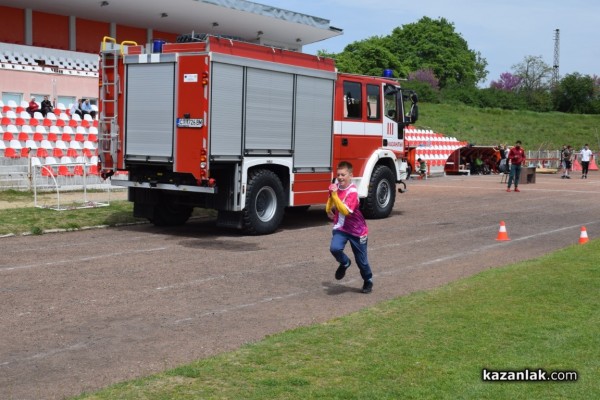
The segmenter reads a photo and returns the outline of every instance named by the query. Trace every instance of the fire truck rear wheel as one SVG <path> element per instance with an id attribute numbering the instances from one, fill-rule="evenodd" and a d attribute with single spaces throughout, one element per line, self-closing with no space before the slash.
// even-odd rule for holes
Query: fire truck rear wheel
<path id="1" fill-rule="evenodd" d="M 364 200 L 362 210 L 365 217 L 372 219 L 378 219 L 387 217 L 391 212 L 395 203 L 396 189 L 394 174 L 387 166 L 379 165 L 374 170 L 370 180 L 367 198 Z"/>
<path id="2" fill-rule="evenodd" d="M 192 207 L 178 206 L 174 206 L 167 201 L 163 201 L 154 207 L 154 214 L 151 222 L 156 226 L 176 226 L 185 224 L 192 214 L 193 209 Z"/>
<path id="3" fill-rule="evenodd" d="M 248 179 L 246 202 L 243 217 L 243 229 L 245 233 L 258 235 L 272 233 L 277 229 L 281 222 L 284 212 L 284 195 L 283 186 L 280 180 L 276 174 L 269 170 L 257 170 L 252 172 Z"/>

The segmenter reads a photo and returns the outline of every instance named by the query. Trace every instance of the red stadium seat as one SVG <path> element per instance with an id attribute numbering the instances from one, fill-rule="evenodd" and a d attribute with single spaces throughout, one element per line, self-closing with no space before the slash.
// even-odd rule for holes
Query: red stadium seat
<path id="1" fill-rule="evenodd" d="M 99 175 L 98 167 L 97 164 L 92 164 L 89 166 L 88 173 L 90 175 Z"/>
<path id="2" fill-rule="evenodd" d="M 48 157 L 48 153 L 47 149 L 39 147 L 36 151 L 36 156 L 39 158 L 44 158 Z"/>
<path id="3" fill-rule="evenodd" d="M 61 176 L 71 177 L 74 175 L 71 171 L 69 167 L 65 165 L 59 165 L 58 168 L 58 175 Z"/>
<path id="4" fill-rule="evenodd" d="M 73 174 L 77 176 L 83 176 L 84 174 L 83 166 L 81 165 L 75 165 L 74 167 Z"/>
<path id="5" fill-rule="evenodd" d="M 57 176 L 56 172 L 53 168 L 53 167 L 49 165 L 46 165 L 41 167 L 41 175 L 45 177 L 53 177 Z"/>
<path id="6" fill-rule="evenodd" d="M 78 151 L 76 149 L 70 148 L 68 149 L 67 150 L 67 156 L 75 158 L 75 157 L 79 156 Z"/>
<path id="7" fill-rule="evenodd" d="M 20 152 L 15 149 L 8 147 L 10 148 L 6 148 L 5 151 L 4 156 L 7 158 L 20 158 Z"/>

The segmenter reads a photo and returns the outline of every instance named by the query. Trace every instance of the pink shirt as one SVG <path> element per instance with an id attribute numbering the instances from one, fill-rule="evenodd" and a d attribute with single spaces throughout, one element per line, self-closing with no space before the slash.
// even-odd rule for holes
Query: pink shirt
<path id="1" fill-rule="evenodd" d="M 336 209 L 335 212 L 333 229 L 342 231 L 354 236 L 360 237 L 368 235 L 368 230 L 366 222 L 362 214 L 359 209 L 360 203 L 359 201 L 357 187 L 353 184 L 351 184 L 345 189 L 338 188 L 337 194 L 340 199 L 346 206 L 350 212 L 350 215 L 345 216 Z"/>

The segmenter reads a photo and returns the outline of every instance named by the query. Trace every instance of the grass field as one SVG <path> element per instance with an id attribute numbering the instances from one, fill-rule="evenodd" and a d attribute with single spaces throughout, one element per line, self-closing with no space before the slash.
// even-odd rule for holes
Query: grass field
<path id="1" fill-rule="evenodd" d="M 480 145 L 497 145 L 501 143 L 514 144 L 516 140 L 522 140 L 525 150 L 559 150 L 563 144 L 570 144 L 577 150 L 581 149 L 585 143 L 589 143 L 591 148 L 596 152 L 600 147 L 600 115 L 589 115 L 567 114 L 555 112 L 547 113 L 538 113 L 527 111 L 516 111 L 496 109 L 482 109 L 459 105 L 422 103 L 420 107 L 420 118 L 415 125 L 464 140 Z"/>
<path id="2" fill-rule="evenodd" d="M 541 258 L 499 269 L 490 270 L 432 291 L 416 293 L 322 324 L 281 333 L 234 351 L 177 368 L 158 375 L 116 385 L 95 394 L 81 395 L 77 399 L 397 399 L 585 399 L 600 398 L 600 336 L 597 331 L 600 324 L 600 266 L 597 261 L 600 241 L 592 241 L 585 245 L 574 246 Z M 578 380 L 570 382 L 483 382 L 482 368 L 498 370 L 544 369 L 548 374 L 554 371 L 576 371 Z"/>
<path id="3" fill-rule="evenodd" d="M 33 206 L 0 209 L 0 235 L 29 233 L 34 234 L 41 234 L 45 231 L 55 229 L 75 230 L 84 227 L 103 225 L 114 226 L 121 224 L 139 221 L 133 217 L 133 208 L 132 203 L 125 201 L 111 201 L 110 206 L 103 207 L 57 211 L 50 209 L 31 207 Z M 18 204 L 26 203 L 33 204 L 33 194 L 29 192 L 23 192 L 12 190 L 0 191 L 0 201 Z"/>

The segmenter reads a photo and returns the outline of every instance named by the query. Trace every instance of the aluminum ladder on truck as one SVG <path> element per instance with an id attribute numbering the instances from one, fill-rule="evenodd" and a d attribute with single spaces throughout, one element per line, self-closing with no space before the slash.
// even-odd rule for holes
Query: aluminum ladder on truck
<path id="1" fill-rule="evenodd" d="M 119 147 L 119 127 L 118 123 L 119 97 L 122 93 L 121 88 L 119 70 L 119 61 L 123 56 L 124 52 L 124 48 L 126 44 L 138 46 L 136 42 L 128 41 L 124 41 L 118 46 L 115 39 L 105 35 L 102 42 L 100 66 L 101 79 L 100 84 L 100 95 L 99 140 L 98 153 L 100 165 L 100 173 L 103 179 L 110 177 L 116 172 Z"/>

